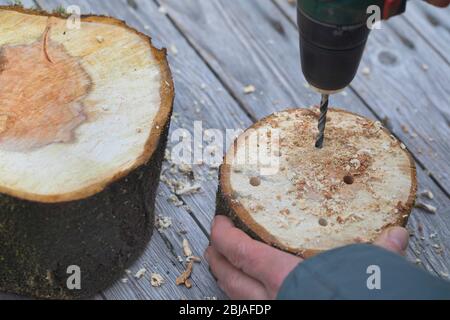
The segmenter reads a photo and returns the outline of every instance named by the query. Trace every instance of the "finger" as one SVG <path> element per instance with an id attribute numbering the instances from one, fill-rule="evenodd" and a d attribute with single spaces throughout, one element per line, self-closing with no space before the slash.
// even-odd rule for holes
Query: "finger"
<path id="1" fill-rule="evenodd" d="M 408 231 L 404 228 L 398 227 L 393 227 L 384 231 L 378 238 L 374 243 L 375 244 L 386 249 L 395 253 L 401 254 L 405 254 L 405 252 L 408 246 L 409 239 L 409 235 Z"/>
<path id="2" fill-rule="evenodd" d="M 433 5 L 439 7 L 446 7 L 450 4 L 450 0 L 428 0 L 426 1 Z"/>
<path id="3" fill-rule="evenodd" d="M 270 292 L 277 292 L 286 277 L 296 266 L 302 259 L 278 250 L 252 239 L 242 231 L 234 227 L 233 223 L 228 218 L 221 216 L 217 216 L 213 224 L 211 236 L 211 245 L 234 266 L 255 279 L 263 283 Z"/>
<path id="4" fill-rule="evenodd" d="M 210 246 L 205 253 L 205 257 L 209 264 L 213 274 L 217 279 L 219 286 L 231 299 L 248 300 L 252 299 L 257 300 L 264 300 L 269 298 L 265 288 L 262 284 L 248 276 L 233 266 L 221 255 Z"/>

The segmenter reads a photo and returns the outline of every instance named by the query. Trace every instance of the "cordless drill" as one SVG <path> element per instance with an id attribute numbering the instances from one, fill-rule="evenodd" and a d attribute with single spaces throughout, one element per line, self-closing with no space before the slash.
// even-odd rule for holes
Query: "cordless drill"
<path id="1" fill-rule="evenodd" d="M 302 71 L 309 84 L 317 91 L 322 94 L 320 109 L 321 113 L 319 120 L 319 134 L 316 144 L 316 148 L 322 148 L 323 144 L 329 95 L 340 91 L 349 85 L 355 76 L 369 35 L 371 30 L 367 24 L 372 15 L 379 13 L 380 19 L 386 19 L 404 12 L 406 8 L 406 0 L 298 0 L 297 10 L 298 14 L 298 23 L 300 38 L 300 47 Z"/>

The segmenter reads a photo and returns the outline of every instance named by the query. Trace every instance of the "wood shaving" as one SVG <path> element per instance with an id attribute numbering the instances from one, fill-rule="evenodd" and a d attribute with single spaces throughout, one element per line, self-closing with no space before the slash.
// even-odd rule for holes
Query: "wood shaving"
<path id="1" fill-rule="evenodd" d="M 201 262 L 201 258 L 197 256 L 191 256 L 187 257 L 186 261 L 188 262 L 192 261 L 196 263 L 200 263 Z"/>
<path id="2" fill-rule="evenodd" d="M 156 219 L 155 225 L 158 230 L 161 231 L 168 229 L 172 224 L 172 220 L 170 217 L 162 216 L 157 216 Z"/>
<path id="3" fill-rule="evenodd" d="M 145 268 L 140 268 L 142 269 L 138 270 L 134 276 L 136 279 L 140 279 L 144 276 L 147 271 Z"/>
<path id="4" fill-rule="evenodd" d="M 429 190 L 425 190 L 423 191 L 418 195 L 424 197 L 425 197 L 431 200 L 435 198 L 434 197 L 433 193 Z"/>
<path id="5" fill-rule="evenodd" d="M 359 169 L 361 165 L 360 160 L 355 158 L 356 159 L 352 159 L 351 158 L 350 163 L 355 169 Z"/>
<path id="6" fill-rule="evenodd" d="M 157 273 L 153 273 L 152 272 L 150 281 L 152 286 L 155 287 L 160 287 L 165 283 L 165 279 L 159 274 Z"/>
<path id="7" fill-rule="evenodd" d="M 416 208 L 422 209 L 428 212 L 433 214 L 437 212 L 437 208 L 429 204 L 418 202 L 415 205 Z"/>
<path id="8" fill-rule="evenodd" d="M 187 279 L 184 284 L 186 287 L 186 288 L 190 289 L 192 286 L 192 282 L 188 279 Z"/>
<path id="9" fill-rule="evenodd" d="M 193 176 L 193 169 L 192 165 L 186 164 L 180 164 L 178 167 L 179 172 L 183 173 L 190 176 Z"/>
<path id="10" fill-rule="evenodd" d="M 244 89 L 244 93 L 246 94 L 250 94 L 255 92 L 256 90 L 255 86 L 251 85 L 247 85 L 249 86 L 245 86 Z"/>
<path id="11" fill-rule="evenodd" d="M 103 43 L 104 42 L 104 38 L 101 36 L 97 36 L 96 39 L 98 43 Z"/>
<path id="12" fill-rule="evenodd" d="M 158 9 L 159 13 L 163 14 L 167 14 L 167 10 L 164 6 L 160 6 Z"/>
<path id="13" fill-rule="evenodd" d="M 178 54 L 178 50 L 177 48 L 174 44 L 170 46 L 170 50 L 173 55 L 176 56 Z"/>
<path id="14" fill-rule="evenodd" d="M 187 239 L 184 238 L 182 244 L 183 248 L 183 252 L 186 257 L 190 257 L 193 256 L 192 249 L 191 251 L 190 245 Z"/>
<path id="15" fill-rule="evenodd" d="M 191 261 L 187 263 L 185 271 L 176 279 L 176 285 L 180 285 L 184 284 L 187 288 L 186 282 L 190 277 L 192 273 L 193 269 L 193 262 Z M 191 282 L 188 282 L 188 286 L 189 284 Z"/>
<path id="16" fill-rule="evenodd" d="M 173 204 L 177 207 L 179 207 L 183 206 L 184 203 L 180 200 L 178 198 L 175 194 L 173 194 L 167 198 L 167 201 Z"/>
<path id="17" fill-rule="evenodd" d="M 178 195 L 182 195 L 191 194 L 198 192 L 201 188 L 201 186 L 197 183 L 195 184 L 190 186 L 186 186 L 181 189 L 176 191 L 177 196 Z"/>
<path id="18" fill-rule="evenodd" d="M 364 67 L 362 70 L 362 74 L 368 76 L 366 75 L 370 75 L 371 71 L 369 67 Z"/>

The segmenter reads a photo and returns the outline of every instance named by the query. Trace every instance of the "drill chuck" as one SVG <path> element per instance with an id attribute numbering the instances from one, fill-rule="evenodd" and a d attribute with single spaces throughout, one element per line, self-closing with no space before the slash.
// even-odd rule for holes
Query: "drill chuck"
<path id="1" fill-rule="evenodd" d="M 341 90 L 348 86 L 353 79 L 357 71 L 370 31 L 365 22 L 364 23 L 349 25 L 334 25 L 317 21 L 303 12 L 299 5 L 298 12 L 298 22 L 300 37 L 300 46 L 301 60 L 303 73 L 308 83 L 320 91 L 333 92 Z"/>
<path id="2" fill-rule="evenodd" d="M 382 20 L 403 13 L 406 7 L 406 0 L 341 0 L 337 1 L 327 0 L 298 0 L 298 24 L 300 36 L 300 45 L 302 69 L 307 81 L 315 88 L 322 93 L 330 93 L 341 90 L 350 84 L 356 74 L 370 31 L 367 25 L 369 7 L 374 5 L 380 9 Z"/>

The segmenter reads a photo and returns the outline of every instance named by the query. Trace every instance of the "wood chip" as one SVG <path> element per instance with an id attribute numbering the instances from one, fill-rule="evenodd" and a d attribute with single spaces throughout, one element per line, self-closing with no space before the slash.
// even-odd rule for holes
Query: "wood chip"
<path id="1" fill-rule="evenodd" d="M 192 273 L 193 267 L 193 262 L 191 261 L 187 263 L 185 271 L 176 279 L 176 285 L 181 285 L 183 284 L 187 286 L 186 283 L 186 282 L 190 277 Z"/>
<path id="2" fill-rule="evenodd" d="M 425 190 L 423 191 L 418 195 L 424 197 L 425 197 L 431 200 L 435 198 L 434 197 L 433 193 L 429 190 Z"/>
<path id="3" fill-rule="evenodd" d="M 172 224 L 172 220 L 170 217 L 162 216 L 157 216 L 155 225 L 158 230 L 161 231 L 162 231 L 169 228 Z"/>
<path id="4" fill-rule="evenodd" d="M 193 184 L 195 185 L 187 186 L 186 186 L 181 189 L 176 191 L 177 196 L 178 195 L 182 195 L 191 194 L 198 192 L 201 188 L 202 187 L 198 184 Z"/>
<path id="5" fill-rule="evenodd" d="M 251 85 L 247 85 L 249 86 L 245 86 L 244 89 L 244 93 L 246 94 L 250 94 L 255 92 L 256 90 L 255 86 Z"/>
<path id="6" fill-rule="evenodd" d="M 140 268 L 142 269 L 138 270 L 134 276 L 137 279 L 141 279 L 145 274 L 147 270 L 144 268 Z"/>
<path id="7" fill-rule="evenodd" d="M 369 67 L 364 67 L 362 70 L 362 74 L 368 76 L 366 75 L 370 75 L 371 71 Z"/>
<path id="8" fill-rule="evenodd" d="M 167 10 L 164 6 L 160 6 L 158 9 L 159 13 L 163 14 L 167 14 Z"/>
<path id="9" fill-rule="evenodd" d="M 187 279 L 184 284 L 186 287 L 186 288 L 190 289 L 192 286 L 192 282 L 188 279 Z"/>
<path id="10" fill-rule="evenodd" d="M 101 36 L 97 36 L 96 39 L 98 43 L 103 43 L 104 42 L 104 38 Z"/>
<path id="11" fill-rule="evenodd" d="M 187 257 L 186 261 L 188 262 L 192 261 L 196 263 L 200 263 L 201 262 L 201 258 L 197 256 L 191 256 Z"/>
<path id="12" fill-rule="evenodd" d="M 175 194 L 170 195 L 167 199 L 167 201 L 173 204 L 177 207 L 181 207 L 184 203 L 179 199 L 178 198 Z"/>
<path id="13" fill-rule="evenodd" d="M 437 212 L 437 208 L 429 204 L 418 202 L 415 205 L 416 208 L 422 209 L 428 212 L 433 214 Z"/>
<path id="14" fill-rule="evenodd" d="M 184 238 L 182 243 L 184 255 L 187 257 L 189 257 L 193 256 L 192 249 L 191 251 L 190 245 L 187 239 Z"/>
<path id="15" fill-rule="evenodd" d="M 176 46 L 177 45 L 172 44 L 170 47 L 171 54 L 172 53 L 175 57 L 178 53 L 178 50 Z"/>
<path id="16" fill-rule="evenodd" d="M 150 281 L 152 286 L 155 287 L 161 287 L 165 282 L 164 278 L 159 274 L 157 273 L 153 273 L 152 272 Z"/>

